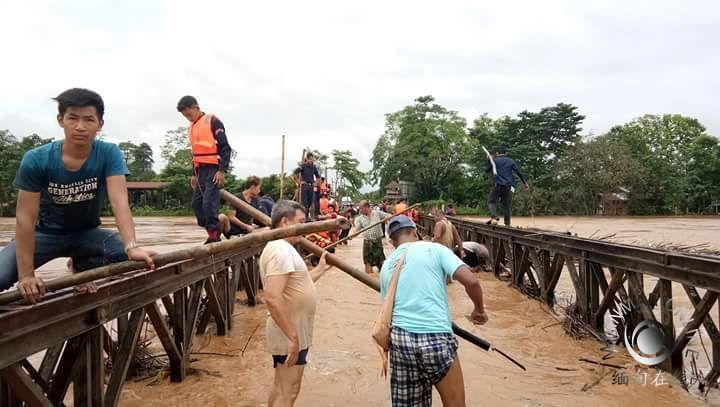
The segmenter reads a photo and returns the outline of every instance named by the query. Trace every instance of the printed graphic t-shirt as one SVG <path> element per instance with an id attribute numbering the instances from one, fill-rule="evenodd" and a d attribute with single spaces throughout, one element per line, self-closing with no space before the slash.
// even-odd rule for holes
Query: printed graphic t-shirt
<path id="1" fill-rule="evenodd" d="M 36 231 L 54 234 L 82 231 L 100 226 L 100 211 L 107 193 L 106 177 L 130 174 L 118 145 L 97 140 L 93 140 L 91 153 L 78 171 L 70 171 L 66 169 L 62 160 L 62 141 L 57 141 L 32 149 L 24 155 L 14 181 L 14 186 L 21 190 L 31 192 L 41 192 L 40 209 Z"/>

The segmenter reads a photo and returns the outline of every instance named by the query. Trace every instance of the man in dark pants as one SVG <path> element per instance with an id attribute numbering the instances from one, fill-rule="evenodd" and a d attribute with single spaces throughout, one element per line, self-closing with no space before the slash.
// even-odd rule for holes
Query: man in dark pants
<path id="1" fill-rule="evenodd" d="M 315 203 L 314 185 L 321 178 L 318 170 L 314 163 L 314 157 L 312 153 L 308 153 L 305 160 L 303 162 L 301 168 L 301 203 L 306 212 L 306 218 L 309 218 L 309 210 Z M 314 217 L 317 218 L 317 207 L 313 212 Z"/>
<path id="2" fill-rule="evenodd" d="M 223 123 L 212 114 L 206 114 L 200 110 L 197 100 L 192 96 L 183 96 L 178 103 L 177 109 L 190 123 L 189 136 L 193 159 L 193 166 L 194 170 L 191 182 L 193 190 L 192 205 L 198 224 L 207 230 L 208 238 L 204 243 L 220 242 L 220 229 L 218 214 L 220 202 L 219 189 L 223 188 L 224 180 L 224 174 L 230 164 L 231 149 L 228 143 Z"/>
<path id="3" fill-rule="evenodd" d="M 516 183 L 514 176 L 515 173 L 523 183 L 525 191 L 529 189 L 527 181 L 514 160 L 507 156 L 507 151 L 505 147 L 498 147 L 496 150 L 496 156 L 494 161 L 495 169 L 494 181 L 489 196 L 488 202 L 491 218 L 486 224 L 498 223 L 499 219 L 497 215 L 497 205 L 498 201 L 502 202 L 504 211 L 504 225 L 510 226 L 511 220 L 512 195 L 513 195 Z M 489 158 L 485 171 L 489 173 L 493 171 L 493 164 Z"/>

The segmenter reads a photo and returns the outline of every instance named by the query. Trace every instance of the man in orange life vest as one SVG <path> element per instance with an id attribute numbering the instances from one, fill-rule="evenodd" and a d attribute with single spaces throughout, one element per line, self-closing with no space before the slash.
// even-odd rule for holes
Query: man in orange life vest
<path id="1" fill-rule="evenodd" d="M 228 143 L 223 123 L 212 114 L 206 114 L 200 110 L 197 100 L 192 96 L 183 96 L 178 103 L 177 109 L 190 123 L 189 136 L 193 159 L 193 173 L 191 184 L 193 188 L 192 207 L 199 225 L 207 229 L 208 237 L 205 243 L 210 243 L 220 241 L 220 229 L 218 215 L 220 202 L 219 189 L 223 188 L 224 180 L 224 174 L 230 164 L 231 149 Z"/>

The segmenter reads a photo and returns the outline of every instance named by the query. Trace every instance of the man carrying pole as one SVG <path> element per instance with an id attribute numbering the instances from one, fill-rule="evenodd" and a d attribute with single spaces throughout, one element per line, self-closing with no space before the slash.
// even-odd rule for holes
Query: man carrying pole
<path id="1" fill-rule="evenodd" d="M 378 210 L 373 210 L 367 200 L 362 200 L 359 205 L 359 214 L 355 220 L 355 227 L 359 230 L 367 229 L 370 225 L 375 224 L 375 226 L 368 229 L 363 233 L 363 261 L 366 274 L 372 274 L 374 266 L 378 267 L 378 270 L 382 268 L 385 258 L 382 239 L 384 227 L 382 220 L 386 219 L 392 215 Z"/>
<path id="2" fill-rule="evenodd" d="M 220 202 L 219 191 L 224 186 L 224 174 L 229 165 L 232 151 L 228 143 L 224 125 L 217 117 L 211 114 L 206 114 L 200 110 L 197 100 L 192 96 L 183 96 L 177 104 L 177 109 L 190 123 L 189 136 L 193 159 L 193 175 L 191 179 L 191 183 L 193 190 L 192 205 L 198 225 L 206 229 L 208 237 L 205 243 L 211 243 L 220 241 L 220 226 L 218 216 Z"/>
<path id="3" fill-rule="evenodd" d="M 488 153 L 488 162 L 486 166 L 486 172 L 490 173 L 492 171 L 494 174 L 492 187 L 488 199 L 488 203 L 491 219 L 485 223 L 490 224 L 496 223 L 500 220 L 497 214 L 497 201 L 502 202 L 504 211 L 504 224 L 509 227 L 511 223 L 511 216 L 512 198 L 516 184 L 514 173 L 518 176 L 523 183 L 525 191 L 529 189 L 527 181 L 514 160 L 507 156 L 507 151 L 505 147 L 498 147 L 496 150 L 496 156 L 494 160 Z"/>
<path id="4" fill-rule="evenodd" d="M 19 294 L 30 303 L 37 303 L 46 292 L 44 281 L 35 275 L 35 269 L 57 257 L 70 257 L 73 271 L 83 271 L 107 264 L 129 259 L 147 262 L 148 267 L 153 267 L 152 252 L 139 248 L 136 242 L 134 225 L 128 202 L 125 176 L 129 173 L 122 154 L 116 145 L 95 139 L 103 125 L 104 103 L 100 95 L 90 90 L 74 88 L 66 91 L 54 98 L 58 103 L 57 121 L 64 132 L 65 138 L 28 151 L 23 158 L 14 181 L 18 191 L 16 218 L 16 238 L 0 251 L 0 291 L 7 289 L 17 281 Z M 100 212 L 106 194 L 109 198 L 119 233 L 100 228 Z M 96 289 L 92 283 L 81 288 L 92 292 Z"/>
<path id="5" fill-rule="evenodd" d="M 392 276 L 396 272 L 400 273 L 395 296 L 392 322 L 390 354 L 391 380 L 391 397 L 393 406 L 430 406 L 432 402 L 432 386 L 436 387 L 445 406 L 465 406 L 465 399 L 463 375 L 457 351 L 458 344 L 453 332 L 445 283 L 447 278 L 455 279 L 463 285 L 474 306 L 470 318 L 473 323 L 480 325 L 486 323 L 488 319 L 484 309 L 482 289 L 477 279 L 466 265 L 448 249 L 438 244 L 417 240 L 416 224 L 406 216 L 402 215 L 390 220 L 388 231 L 392 243 L 396 248 L 385 263 L 380 274 L 381 296 L 384 301 Z"/>

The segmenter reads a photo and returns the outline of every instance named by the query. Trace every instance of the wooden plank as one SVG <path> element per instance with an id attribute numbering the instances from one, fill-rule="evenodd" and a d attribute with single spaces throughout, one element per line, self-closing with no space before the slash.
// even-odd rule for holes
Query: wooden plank
<path id="1" fill-rule="evenodd" d="M 33 382 L 29 376 L 25 373 L 20 364 L 15 364 L 0 370 L 0 376 L 12 389 L 12 393 L 30 406 L 49 407 L 53 405 L 45 395 L 43 390 L 40 386 Z"/>
<path id="2" fill-rule="evenodd" d="M 628 271 L 627 274 L 630 300 L 634 307 L 640 311 L 642 316 L 646 320 L 656 320 L 656 318 L 645 295 L 642 281 L 643 279 L 642 275 L 638 273 Z"/>
<path id="3" fill-rule="evenodd" d="M 92 331 L 89 340 L 89 360 L 90 366 L 89 370 L 90 374 L 90 396 L 91 406 L 96 407 L 104 407 L 104 388 L 105 370 L 104 347 L 106 330 L 102 325 Z"/>
<path id="4" fill-rule="evenodd" d="M 34 367 L 27 359 L 23 359 L 20 363 L 21 367 L 26 371 L 32 380 L 42 388 L 44 392 L 49 392 L 49 383 L 41 377 L 38 371 Z"/>
<path id="5" fill-rule="evenodd" d="M 91 365 L 90 360 L 90 343 L 93 339 L 93 335 L 89 333 L 84 335 L 88 338 L 81 350 L 78 359 L 78 365 L 73 376 L 73 398 L 74 400 L 73 407 L 90 407 L 92 404 L 90 392 L 91 386 L 91 374 L 90 369 Z"/>
<path id="6" fill-rule="evenodd" d="M 673 317 L 673 309 L 669 306 L 672 302 L 672 283 L 668 280 L 660 279 L 656 286 L 659 292 L 661 319 L 665 333 L 666 341 L 666 346 L 670 347 L 675 337 L 675 331 Z M 673 371 L 672 366 L 672 358 L 669 358 L 661 364 L 662 369 L 668 371 Z"/>
<path id="7" fill-rule="evenodd" d="M 598 330 L 601 330 L 603 323 L 602 319 L 599 321 L 593 318 L 599 307 L 599 286 L 600 286 L 603 282 L 606 288 L 608 285 L 603 275 L 601 284 L 599 279 L 595 264 L 586 260 L 583 261 L 585 278 L 584 288 L 586 292 L 586 297 L 588 301 L 588 305 L 586 317 L 586 321 L 592 326 Z"/>
<path id="8" fill-rule="evenodd" d="M 697 303 L 691 320 L 686 325 L 676 339 L 673 347 L 672 356 L 673 360 L 672 364 L 674 369 L 682 366 L 682 352 L 690 340 L 704 320 L 710 310 L 715 303 L 718 297 L 718 293 L 713 291 L 707 291 L 699 303 Z"/>
<path id="9" fill-rule="evenodd" d="M 651 309 L 654 309 L 660 299 L 662 287 L 661 281 L 664 279 L 658 279 L 653 290 L 651 292 L 648 297 L 648 301 Z M 661 307 L 665 307 L 666 305 L 667 304 L 661 303 Z"/>
<path id="10" fill-rule="evenodd" d="M 48 348 L 44 356 L 38 371 L 40 376 L 44 382 L 48 383 L 56 367 L 64 346 L 64 342 L 57 345 Z"/>
<path id="11" fill-rule="evenodd" d="M 182 356 L 171 336 L 170 331 L 161 313 L 157 302 L 153 302 L 145 307 L 145 310 L 166 353 L 170 364 L 171 381 L 175 382 L 179 382 L 183 379 L 182 368 L 183 370 Z"/>
<path id="12" fill-rule="evenodd" d="M 185 349 L 185 324 L 187 312 L 186 305 L 186 289 L 184 288 L 175 292 L 173 302 L 175 307 L 175 311 L 173 331 L 174 339 L 176 347 L 182 356 L 183 356 L 190 351 Z M 178 382 L 184 380 L 185 376 L 186 357 L 181 357 L 181 367 L 178 372 L 176 372 L 173 380 Z"/>
<path id="13" fill-rule="evenodd" d="M 622 285 L 624 281 L 624 277 L 625 273 L 621 270 L 619 270 L 612 275 L 610 283 L 609 282 L 608 287 L 605 291 L 602 301 L 599 305 L 597 310 L 594 316 L 594 320 L 604 319 L 604 316 L 607 310 L 611 308 L 616 302 L 616 295 L 618 288 Z"/>
<path id="14" fill-rule="evenodd" d="M 567 267 L 569 275 L 570 275 L 572 284 L 575 290 L 576 294 L 577 303 L 580 308 L 581 312 L 585 313 L 585 307 L 587 303 L 584 290 L 580 280 L 579 274 L 573 258 L 566 258 L 565 263 Z"/>
<path id="15" fill-rule="evenodd" d="M 114 362 L 113 367 L 105 394 L 105 403 L 107 406 L 114 407 L 118 404 L 122 387 L 125 381 L 129 367 L 134 359 L 137 343 L 145 317 L 145 310 L 142 308 L 131 313 L 126 332 L 120 340 L 120 344 L 118 352 L 118 356 Z"/>
<path id="16" fill-rule="evenodd" d="M 194 329 L 198 319 L 199 313 L 201 295 L 203 290 L 204 282 L 202 281 L 194 284 L 191 288 L 190 295 L 188 301 L 188 310 L 186 318 L 187 318 L 185 328 L 184 344 L 183 349 L 184 349 L 183 356 L 187 361 L 192 348 L 192 341 L 194 334 Z"/>
<path id="17" fill-rule="evenodd" d="M 216 291 L 220 299 L 220 302 L 223 306 L 223 312 L 226 317 L 225 322 L 226 331 L 232 330 L 232 317 L 230 305 L 231 297 L 228 292 L 228 285 L 230 284 L 228 266 L 226 265 L 224 269 L 216 275 L 215 279 L 216 283 Z M 234 295 L 231 299 L 234 300 Z"/>
<path id="18" fill-rule="evenodd" d="M 256 294 L 255 286 L 254 282 L 252 278 L 252 272 L 253 268 L 252 263 L 252 258 L 248 258 L 244 263 L 244 267 L 241 268 L 240 278 L 246 294 L 247 298 L 247 302 L 248 306 L 254 306 L 256 302 L 255 296 Z"/>
<path id="19" fill-rule="evenodd" d="M 528 252 L 529 256 L 530 266 L 534 269 L 537 276 L 537 283 L 539 290 L 539 295 L 542 299 L 546 297 L 547 273 L 545 266 L 537 252 L 535 248 L 525 248 Z M 530 270 L 529 273 L 533 273 Z"/>
<path id="20" fill-rule="evenodd" d="M 554 293 L 557 285 L 559 281 L 561 275 L 564 268 L 565 260 L 564 255 L 556 253 L 553 257 L 550 268 L 550 273 L 549 280 L 547 284 L 546 289 L 547 294 L 546 299 L 547 304 L 552 306 L 554 302 Z"/>
<path id="21" fill-rule="evenodd" d="M 174 310 L 175 308 L 172 300 L 170 296 L 168 294 L 167 296 L 163 296 L 161 299 L 166 312 L 166 317 L 169 321 L 169 326 L 174 326 L 174 320 L 173 322 L 174 314 Z"/>
<path id="22" fill-rule="evenodd" d="M 85 343 L 88 338 L 84 335 L 79 335 L 67 341 L 54 376 L 51 382 L 51 388 L 48 397 L 53 405 L 60 405 L 62 402 L 67 391 L 73 376 L 79 365 L 81 353 L 84 349 Z"/>
<path id="23" fill-rule="evenodd" d="M 212 279 L 209 278 L 205 280 L 205 291 L 208 299 L 207 308 L 213 316 L 216 325 L 217 335 L 224 336 L 226 332 L 226 322 L 225 315 L 223 311 L 223 306 L 221 303 Z"/>

